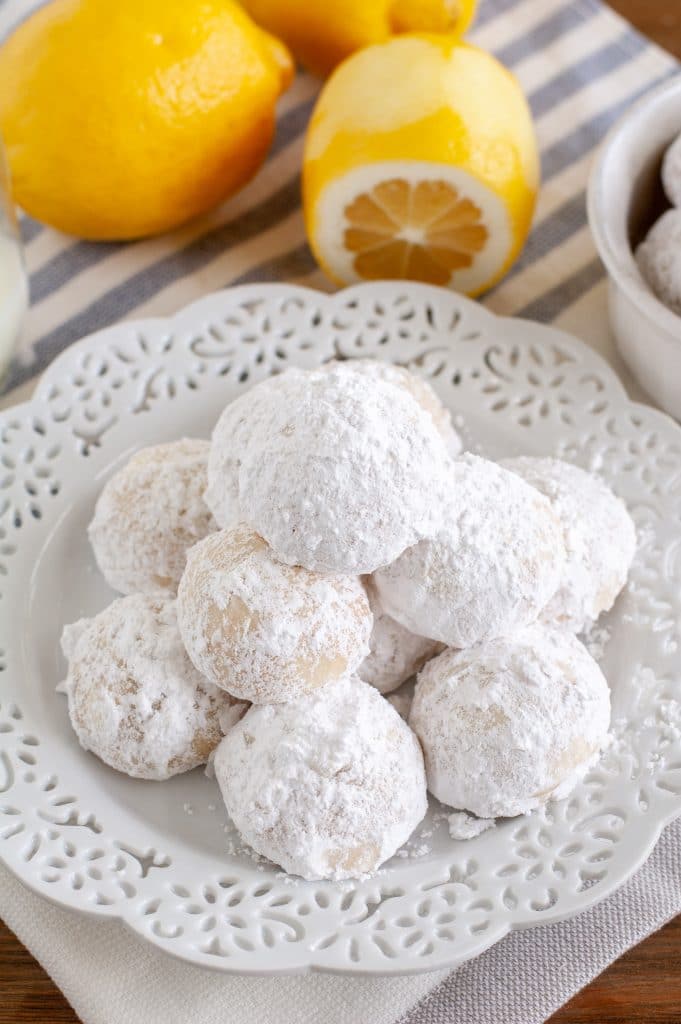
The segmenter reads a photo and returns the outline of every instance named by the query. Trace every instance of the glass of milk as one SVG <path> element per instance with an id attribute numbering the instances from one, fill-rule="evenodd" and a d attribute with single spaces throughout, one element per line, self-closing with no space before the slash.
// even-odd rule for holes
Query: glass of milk
<path id="1" fill-rule="evenodd" d="M 16 216 L 10 193 L 9 176 L 2 141 L 0 137 L 0 378 L 4 375 L 17 345 L 21 326 L 28 304 L 28 285 L 22 255 Z"/>

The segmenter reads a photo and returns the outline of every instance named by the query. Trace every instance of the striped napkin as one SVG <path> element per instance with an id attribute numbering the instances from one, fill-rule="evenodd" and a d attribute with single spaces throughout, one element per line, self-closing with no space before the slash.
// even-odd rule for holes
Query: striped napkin
<path id="1" fill-rule="evenodd" d="M 538 1024 L 619 955 L 681 910 L 681 822 L 668 826 L 649 861 L 620 892 L 573 921 L 513 934 L 458 971 L 389 979 L 318 976 L 275 979 L 220 976 L 170 960 L 114 923 L 83 918 L 41 901 L 0 868 L 0 915 L 44 965 L 86 1024 L 226 1024 L 227 1020 L 248 1024 L 359 1024 Z M 678 71 L 678 65 L 639 36 L 596 0 L 483 0 L 472 40 L 494 51 L 518 76 L 531 103 L 541 146 L 544 181 L 533 232 L 522 257 L 509 276 L 483 300 L 491 310 L 556 323 L 589 341 L 621 370 L 607 331 L 604 278 L 587 229 L 584 188 L 594 148 L 617 117 L 647 90 Z M 12 367 L 3 404 L 25 396 L 37 375 L 63 348 L 85 334 L 125 318 L 169 314 L 206 293 L 234 283 L 282 280 L 329 290 L 306 245 L 299 203 L 299 175 L 304 131 L 319 84 L 302 73 L 280 103 L 277 135 L 268 161 L 254 181 L 229 203 L 171 235 L 130 244 L 94 244 L 75 241 L 23 217 L 21 224 L 31 282 L 32 304 L 20 350 Z M 35 5 L 28 0 L 0 0 L 0 37 Z"/>
<path id="2" fill-rule="evenodd" d="M 277 134 L 267 163 L 253 181 L 233 199 L 201 219 L 171 234 L 130 244 L 75 241 L 26 217 L 22 223 L 32 302 L 22 346 L 5 386 L 10 390 L 36 375 L 65 347 L 86 334 L 126 318 L 170 314 L 204 294 L 228 285 L 257 281 L 282 280 L 330 290 L 306 243 L 299 198 L 304 131 L 319 87 L 316 79 L 302 73 L 280 103 Z M 640 95 L 677 70 L 677 64 L 646 41 L 596 0 L 483 0 L 471 39 L 494 53 L 518 76 L 532 107 L 541 147 L 544 182 L 531 238 L 513 272 L 483 301 L 493 310 L 550 322 L 595 286 L 603 273 L 595 254 L 586 223 L 584 188 L 592 152 L 609 126 Z M 0 37 L 35 5 L 28 0 L 0 1 Z"/>

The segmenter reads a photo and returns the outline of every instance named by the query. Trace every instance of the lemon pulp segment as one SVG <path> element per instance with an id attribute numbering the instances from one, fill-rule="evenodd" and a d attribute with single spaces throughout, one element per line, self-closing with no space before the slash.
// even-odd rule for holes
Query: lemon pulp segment
<path id="1" fill-rule="evenodd" d="M 504 263 L 511 243 L 511 232 L 506 210 L 498 197 L 465 172 L 448 166 L 413 161 L 381 163 L 352 171 L 328 187 L 321 200 L 318 215 L 320 225 L 316 240 L 320 260 L 334 278 L 345 283 L 367 279 L 412 279 L 472 291 L 494 275 Z"/>

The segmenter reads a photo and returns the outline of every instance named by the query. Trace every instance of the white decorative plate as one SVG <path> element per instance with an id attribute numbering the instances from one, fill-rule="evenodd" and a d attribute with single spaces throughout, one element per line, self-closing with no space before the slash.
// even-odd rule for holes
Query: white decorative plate
<path id="1" fill-rule="evenodd" d="M 610 369 L 591 350 L 569 337 L 540 325 L 494 318 L 472 302 L 426 285 L 380 284 L 355 287 L 331 296 L 288 286 L 252 285 L 209 296 L 172 319 L 123 324 L 84 339 L 51 365 L 31 402 L 0 417 L 0 857 L 30 888 L 67 907 L 121 920 L 156 946 L 188 961 L 228 971 L 268 973 L 311 970 L 380 973 L 416 972 L 453 965 L 482 951 L 512 929 L 555 921 L 579 912 L 620 886 L 649 854 L 664 824 L 681 813 L 681 431 L 664 415 L 630 402 Z M 129 780 L 81 750 L 68 724 L 65 702 L 54 690 L 65 671 L 58 644 L 62 624 L 98 610 L 113 597 L 95 570 L 84 531 L 103 480 L 136 447 L 185 435 L 207 436 L 223 405 L 257 381 L 292 364 L 308 366 L 359 354 L 399 362 L 426 376 L 458 417 L 466 444 L 494 457 L 521 452 L 553 453 L 599 470 L 628 503 L 639 528 L 640 544 L 630 583 L 605 625 L 609 636 L 601 660 L 613 690 L 616 743 L 569 799 L 526 818 L 509 820 L 468 843 L 452 841 L 441 819 L 421 828 L 404 852 L 368 881 L 338 884 L 301 882 L 239 851 L 221 806 L 216 785 L 199 770 L 162 784 Z"/>

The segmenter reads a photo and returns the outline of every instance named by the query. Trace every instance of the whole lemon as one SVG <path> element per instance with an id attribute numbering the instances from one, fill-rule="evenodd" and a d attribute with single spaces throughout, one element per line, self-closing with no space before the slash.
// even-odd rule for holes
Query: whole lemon
<path id="1" fill-rule="evenodd" d="M 88 239 L 127 239 L 165 231 L 212 207 L 244 185 L 261 165 L 273 137 L 275 100 L 290 82 L 294 70 L 286 47 L 255 25 L 235 2 L 218 0 L 53 0 L 17 28 L 0 50 L 0 130 L 5 138 L 16 200 L 29 214 L 63 231 Z"/>
<path id="2" fill-rule="evenodd" d="M 354 53 L 335 71 L 320 94 L 307 131 L 304 155 L 303 200 L 308 240 L 319 262 L 335 282 L 345 284 L 368 279 L 412 279 L 445 286 L 476 296 L 500 279 L 518 255 L 530 229 L 539 182 L 539 161 L 531 114 L 518 82 L 494 57 L 477 48 L 445 35 L 411 34 Z"/>
<path id="3" fill-rule="evenodd" d="M 316 0 L 242 0 L 243 5 L 258 23 L 286 42 L 298 61 L 317 74 L 325 76 L 339 63 L 353 52 L 366 46 L 385 41 L 395 34 L 416 31 L 463 34 L 474 17 L 478 0 L 335 0 L 326 4 Z"/>

